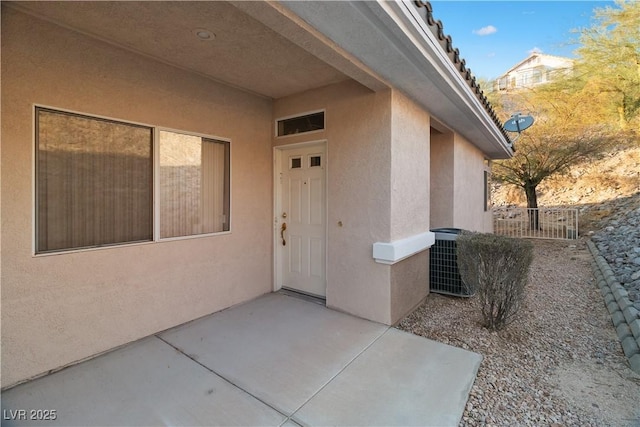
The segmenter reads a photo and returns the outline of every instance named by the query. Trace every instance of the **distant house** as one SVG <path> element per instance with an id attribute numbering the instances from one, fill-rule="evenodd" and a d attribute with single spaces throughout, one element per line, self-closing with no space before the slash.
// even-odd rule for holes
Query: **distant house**
<path id="1" fill-rule="evenodd" d="M 429 249 L 434 242 L 433 227 L 454 227 L 490 232 L 493 224 L 485 190 L 491 160 L 512 157 L 512 145 L 494 111 L 426 1 L 369 1 L 29 2 L 2 1 L 2 113 L 1 192 L 2 385 L 6 387 L 166 329 L 285 287 L 324 299 L 328 307 L 386 324 L 394 324 L 422 302 L 429 292 Z"/>
<path id="2" fill-rule="evenodd" d="M 538 53 L 534 53 L 511 68 L 496 80 L 497 89 L 501 91 L 515 90 L 529 88 L 549 82 L 556 75 L 572 69 L 573 65 L 573 60 L 568 58 Z"/>

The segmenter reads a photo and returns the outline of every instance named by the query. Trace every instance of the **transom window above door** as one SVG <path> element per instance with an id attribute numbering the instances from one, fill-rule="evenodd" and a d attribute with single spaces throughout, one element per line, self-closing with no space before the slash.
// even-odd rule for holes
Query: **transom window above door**
<path id="1" fill-rule="evenodd" d="M 280 119 L 276 121 L 276 136 L 280 137 L 316 131 L 325 130 L 325 115 L 324 111 L 320 111 L 302 115 Z"/>

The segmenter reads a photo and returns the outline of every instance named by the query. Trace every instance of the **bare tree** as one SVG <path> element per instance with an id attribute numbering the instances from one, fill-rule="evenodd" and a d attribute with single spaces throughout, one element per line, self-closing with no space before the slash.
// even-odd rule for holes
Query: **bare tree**
<path id="1" fill-rule="evenodd" d="M 530 229 L 539 230 L 537 192 L 538 185 L 549 177 L 567 172 L 572 166 L 593 158 L 608 150 L 615 138 L 616 130 L 607 124 L 607 111 L 596 102 L 590 87 L 581 84 L 571 76 L 561 76 L 553 82 L 534 89 L 523 90 L 515 94 L 503 95 L 497 104 L 507 108 L 523 108 L 533 115 L 536 120 L 533 126 L 522 132 L 515 145 L 516 149 L 515 155 L 510 159 L 496 162 L 492 175 L 497 180 L 515 185 L 523 189 L 527 202 L 527 207 L 534 209 L 530 211 Z"/>
<path id="2" fill-rule="evenodd" d="M 512 159 L 496 162 L 493 171 L 494 178 L 521 187 L 525 193 L 528 208 L 538 209 L 537 194 L 537 187 L 542 181 L 551 176 L 566 172 L 571 166 L 596 156 L 604 151 L 608 146 L 609 140 L 600 129 L 588 129 L 576 134 L 567 134 L 566 130 L 555 128 L 547 123 L 539 123 L 537 128 L 525 131 L 517 142 L 517 151 Z M 539 229 L 537 210 L 532 210 L 529 217 L 531 229 L 535 230 Z"/>

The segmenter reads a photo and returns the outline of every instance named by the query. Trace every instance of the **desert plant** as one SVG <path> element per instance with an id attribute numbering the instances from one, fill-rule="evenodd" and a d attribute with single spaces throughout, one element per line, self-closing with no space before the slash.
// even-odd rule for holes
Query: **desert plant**
<path id="1" fill-rule="evenodd" d="M 491 330 L 498 330 L 503 328 L 515 319 L 524 301 L 529 269 L 533 258 L 533 244 L 529 241 L 490 234 L 464 232 L 457 237 L 457 259 L 461 277 L 464 282 L 475 288 L 480 300 L 484 326 Z"/>

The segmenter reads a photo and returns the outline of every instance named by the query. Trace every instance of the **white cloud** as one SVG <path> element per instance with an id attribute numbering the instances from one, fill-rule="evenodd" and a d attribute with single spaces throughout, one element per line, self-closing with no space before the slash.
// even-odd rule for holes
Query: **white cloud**
<path id="1" fill-rule="evenodd" d="M 484 36 L 492 34 L 498 32 L 497 28 L 492 25 L 488 25 L 477 30 L 473 30 L 472 32 L 477 35 L 482 36 Z"/>
<path id="2" fill-rule="evenodd" d="M 528 51 L 528 54 L 541 53 L 543 53 L 542 49 L 538 48 L 539 47 L 534 47 Z"/>
<path id="3" fill-rule="evenodd" d="M 492 52 L 488 54 L 487 57 L 492 58 L 496 56 L 496 53 L 494 52 Z"/>

